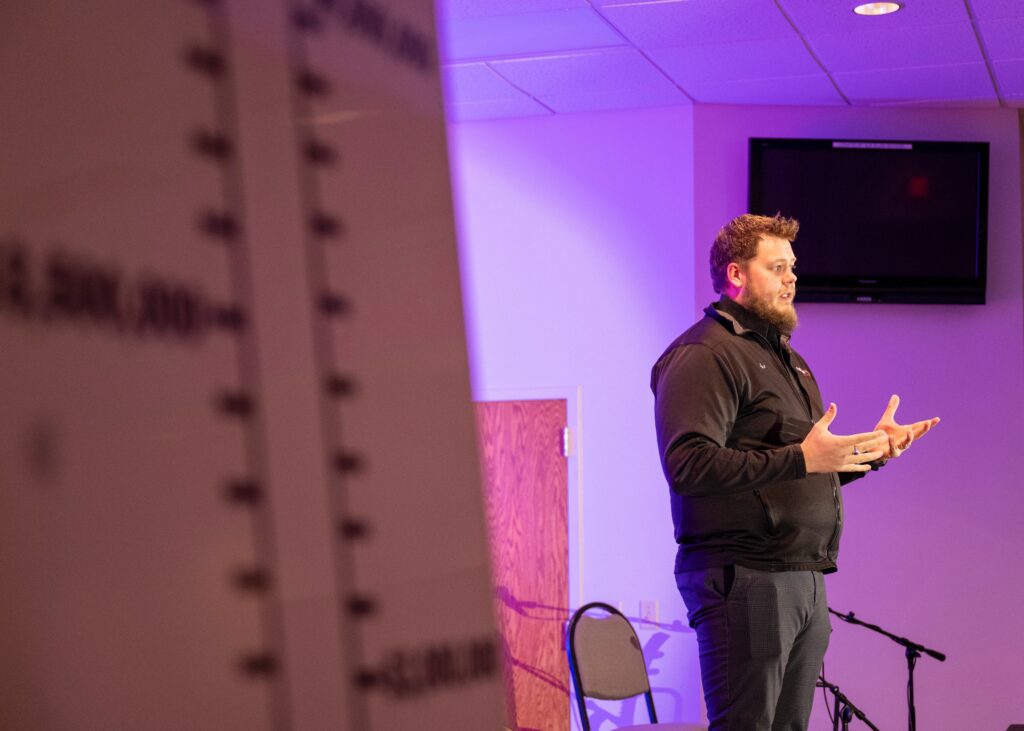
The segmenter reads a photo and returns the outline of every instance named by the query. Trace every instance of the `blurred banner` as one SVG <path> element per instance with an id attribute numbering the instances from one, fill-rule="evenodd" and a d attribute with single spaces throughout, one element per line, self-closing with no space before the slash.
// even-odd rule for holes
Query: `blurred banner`
<path id="1" fill-rule="evenodd" d="M 432 4 L 413 0 L 95 0 L 37 0 L 0 9 L 0 99 L 0 405 L 0 729 L 343 729 L 499 729 L 504 718 L 482 499 L 466 360 Z"/>

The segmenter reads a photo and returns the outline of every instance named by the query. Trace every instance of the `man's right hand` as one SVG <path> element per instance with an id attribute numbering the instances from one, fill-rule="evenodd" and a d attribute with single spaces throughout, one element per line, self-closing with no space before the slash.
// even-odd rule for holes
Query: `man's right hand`
<path id="1" fill-rule="evenodd" d="M 807 473 L 854 472 L 865 472 L 871 470 L 870 463 L 883 457 L 883 446 L 888 445 L 888 436 L 885 431 L 879 430 L 872 432 L 846 436 L 833 435 L 829 431 L 829 427 L 837 414 L 837 406 L 831 403 L 823 416 L 812 428 L 801 444 Z"/>

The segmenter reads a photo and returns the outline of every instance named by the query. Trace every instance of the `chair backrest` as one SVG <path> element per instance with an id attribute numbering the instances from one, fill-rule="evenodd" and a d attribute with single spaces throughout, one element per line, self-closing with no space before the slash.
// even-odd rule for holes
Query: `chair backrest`
<path id="1" fill-rule="evenodd" d="M 644 694 L 652 723 L 657 721 L 645 663 L 639 640 L 629 620 L 614 607 L 600 602 L 593 602 L 578 608 L 569 622 L 567 633 L 567 652 L 584 731 L 589 731 L 590 727 L 585 708 L 585 697 L 609 700 L 620 700 Z M 606 616 L 593 616 L 593 610 L 602 610 Z"/>

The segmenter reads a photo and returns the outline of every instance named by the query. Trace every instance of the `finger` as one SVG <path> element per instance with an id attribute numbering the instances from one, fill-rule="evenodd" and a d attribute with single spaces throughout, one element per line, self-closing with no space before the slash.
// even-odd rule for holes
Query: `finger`
<path id="1" fill-rule="evenodd" d="M 835 471 L 839 472 L 870 472 L 872 466 L 868 465 L 844 465 Z"/>
<path id="2" fill-rule="evenodd" d="M 823 415 L 818 421 L 815 426 L 819 426 L 826 431 L 835 418 L 837 411 L 837 407 L 835 403 L 830 403 L 828 408 Z"/>
<path id="3" fill-rule="evenodd" d="M 876 431 L 852 435 L 844 436 L 834 435 L 839 442 L 840 446 L 845 446 L 852 447 L 856 445 L 865 449 L 870 449 L 872 443 L 876 442 L 880 443 L 887 438 L 886 432 L 882 430 L 876 430 Z"/>
<path id="4" fill-rule="evenodd" d="M 894 416 L 900 402 L 899 395 L 892 395 L 882 416 L 881 421 L 895 421 Z"/>
<path id="5" fill-rule="evenodd" d="M 888 435 L 879 438 L 863 441 L 853 446 L 851 452 L 853 456 L 860 456 L 877 452 L 881 453 L 883 457 L 894 444 L 894 438 Z"/>
<path id="6" fill-rule="evenodd" d="M 881 458 L 884 453 L 880 448 L 872 451 L 862 452 L 855 455 L 851 455 L 846 461 L 850 464 L 863 464 L 873 462 Z"/>
<path id="7" fill-rule="evenodd" d="M 892 436 L 896 441 L 897 446 L 901 451 L 905 451 L 910 445 L 914 438 L 912 427 L 901 427 L 892 434 Z"/>
<path id="8" fill-rule="evenodd" d="M 890 435 L 884 431 L 879 431 L 877 437 L 867 441 L 859 451 L 869 451 L 875 449 L 882 449 L 888 442 Z"/>
<path id="9" fill-rule="evenodd" d="M 890 435 L 889 440 L 890 455 L 895 458 L 900 456 L 903 451 L 897 443 L 895 437 L 891 436 Z"/>
<path id="10" fill-rule="evenodd" d="M 911 428 L 916 438 L 918 438 L 929 431 L 939 422 L 939 417 L 914 423 Z"/>

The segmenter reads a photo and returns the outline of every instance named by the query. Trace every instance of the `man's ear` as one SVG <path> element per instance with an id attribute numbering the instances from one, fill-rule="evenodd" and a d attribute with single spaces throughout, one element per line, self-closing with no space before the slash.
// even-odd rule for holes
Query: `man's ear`
<path id="1" fill-rule="evenodd" d="M 726 279 L 736 289 L 742 289 L 745 285 L 745 281 L 746 275 L 742 267 L 737 262 L 731 262 L 727 265 L 726 272 Z"/>

